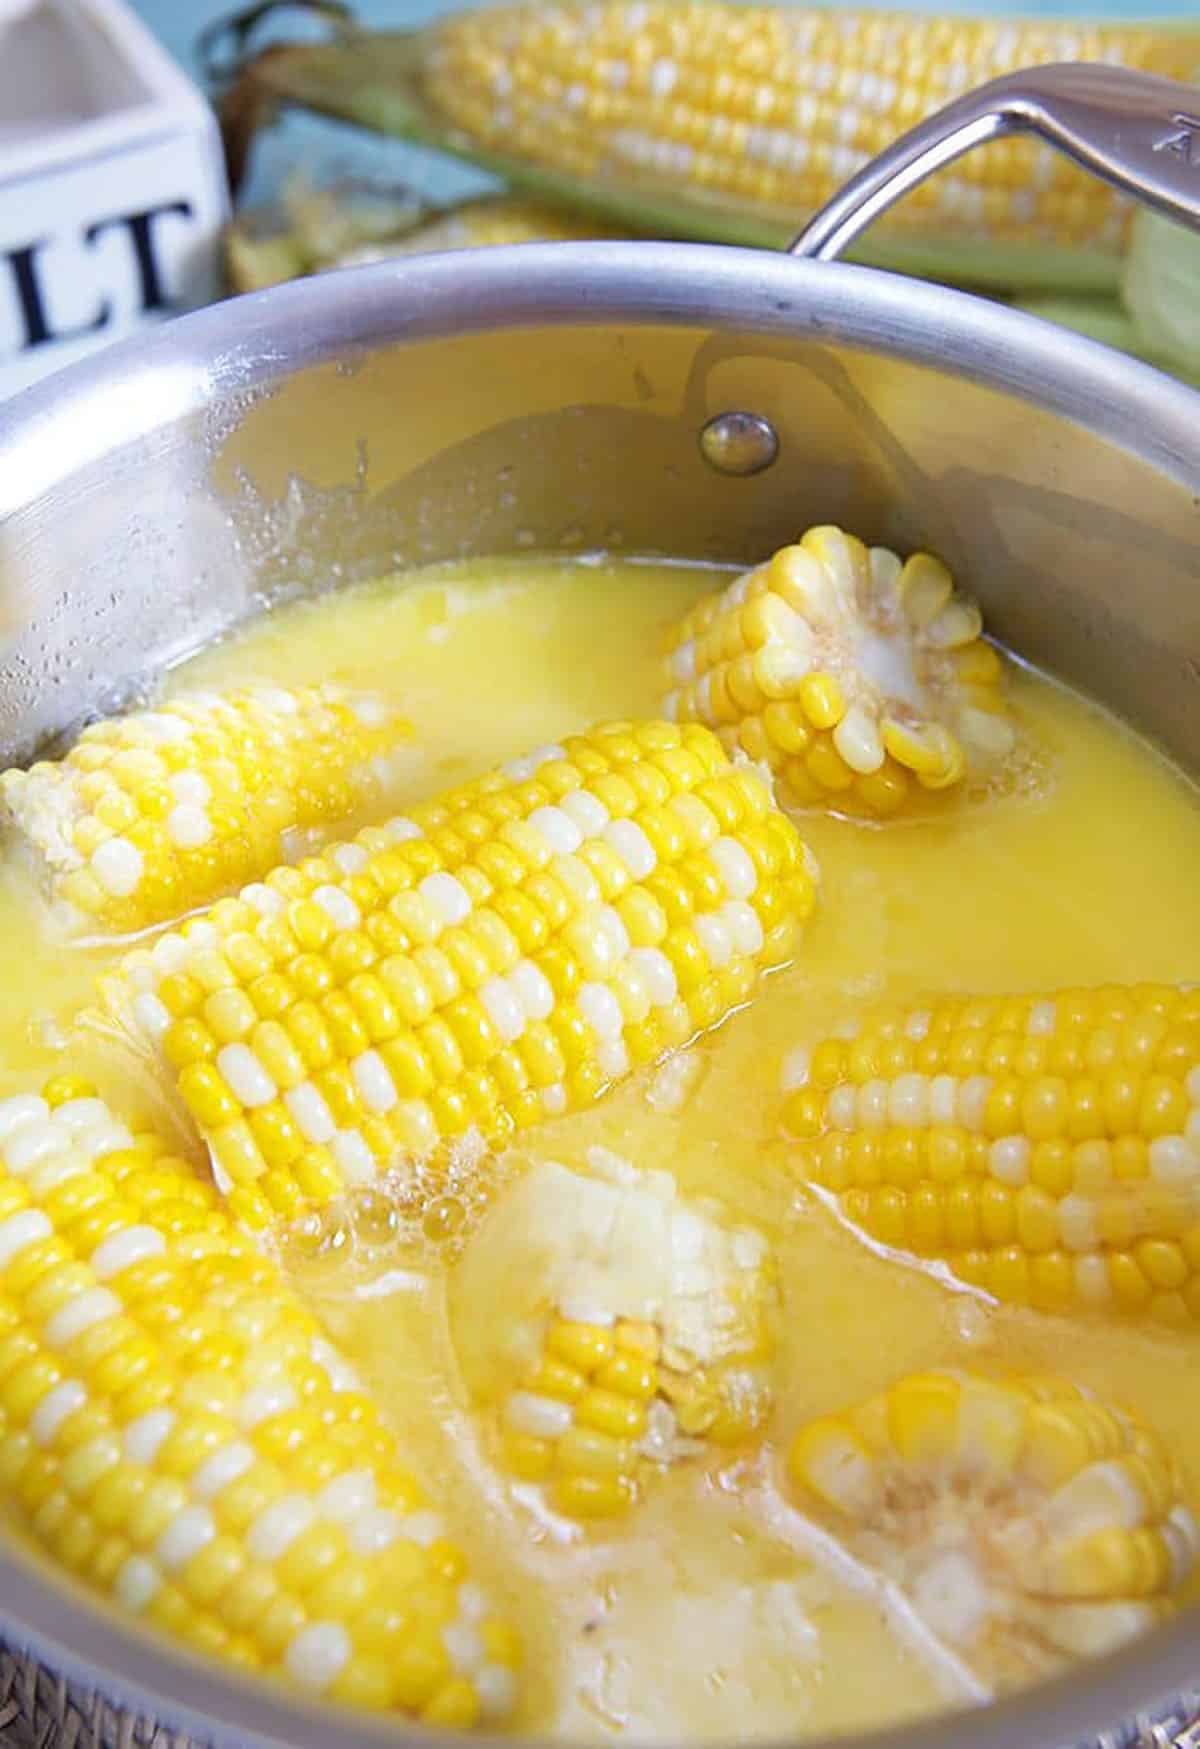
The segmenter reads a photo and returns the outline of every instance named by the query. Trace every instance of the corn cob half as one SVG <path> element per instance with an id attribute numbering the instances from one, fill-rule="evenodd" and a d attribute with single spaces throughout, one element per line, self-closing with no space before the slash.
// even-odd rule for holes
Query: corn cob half
<path id="1" fill-rule="evenodd" d="M 349 1703 L 460 1727 L 507 1712 L 514 1694 L 515 1638 L 488 1607 L 352 1373 L 269 1262 L 236 1227 L 212 1190 L 150 1134 L 133 1135 L 85 1086 L 60 1079 L 43 1091 L 0 1101 L 0 1494 L 44 1551 L 128 1613 L 208 1654 Z"/>
<path id="2" fill-rule="evenodd" d="M 435 24 L 426 53 L 425 95 L 430 105 L 477 146 L 584 180 L 658 184 L 691 196 L 788 216 L 795 228 L 899 134 L 952 98 L 995 76 L 1051 61 L 1101 61 L 1191 81 L 1200 62 L 1200 28 L 1065 21 L 943 18 L 932 15 L 674 0 L 524 0 L 518 4 L 456 13 Z M 889 222 L 905 231 L 937 235 L 969 232 L 973 241 L 1047 241 L 1115 249 L 1125 237 L 1131 205 L 1048 149 L 1013 139 L 971 157 L 911 193 Z"/>
<path id="3" fill-rule="evenodd" d="M 928 1626 L 966 1655 L 985 1678 L 1003 1685 L 1046 1673 L 1067 1657 L 1100 1655 L 1145 1631 L 1166 1615 L 1193 1570 L 1200 1534 L 1166 1445 L 1134 1418 L 1064 1381 L 1032 1376 L 994 1379 L 972 1372 L 938 1371 L 907 1376 L 875 1398 L 803 1426 L 788 1450 L 787 1473 L 801 1503 L 828 1516 L 855 1553 L 900 1585 Z"/>
<path id="4" fill-rule="evenodd" d="M 490 1412 L 501 1464 L 517 1481 L 537 1487 L 553 1510 L 573 1519 L 608 1519 L 633 1505 L 655 1471 L 714 1447 L 733 1448 L 755 1438 L 769 1409 L 775 1275 L 766 1241 L 755 1229 L 733 1224 L 722 1208 L 685 1201 L 669 1172 L 645 1171 L 603 1148 L 590 1149 L 586 1173 L 547 1160 L 534 1164 L 490 1211 L 457 1263 L 454 1290 L 458 1350 L 470 1387 Z"/>
<path id="5" fill-rule="evenodd" d="M 65 932 L 132 933 L 180 916 L 270 870 L 287 852 L 290 834 L 325 833 L 386 794 L 389 755 L 409 730 L 381 700 L 323 686 L 305 689 L 258 687 L 225 694 L 181 693 L 155 708 L 92 723 L 62 760 L 6 771 L 0 779 L 0 800 L 6 825 L 26 852 Z"/>
<path id="6" fill-rule="evenodd" d="M 1005 708 L 1001 659 L 983 639 L 979 607 L 958 594 L 946 567 L 925 552 L 902 561 L 888 549 L 869 549 L 835 527 L 810 529 L 800 541 L 697 605 L 668 635 L 664 713 L 673 720 L 701 720 L 716 729 L 726 749 L 765 763 L 779 776 L 787 801 L 876 816 L 893 815 L 933 791 L 949 790 L 1001 767 L 1016 742 Z"/>
<path id="7" fill-rule="evenodd" d="M 955 1275 L 1001 1299 L 1057 1311 L 1081 1305 L 1145 1315 L 1180 1326 L 1200 1316 L 1200 990 L 1183 987 L 1141 986 L 1066 991 L 1034 997 L 939 1000 L 928 1008 L 875 1017 L 853 1033 L 797 1050 L 784 1067 L 784 1122 L 796 1141 L 793 1162 L 798 1175 L 832 1195 L 846 1219 L 881 1244 L 947 1264 Z"/>
<path id="8" fill-rule="evenodd" d="M 813 876 L 802 844 L 756 775 L 733 768 L 707 729 L 652 723 L 607 725 L 543 750 L 294 868 L 281 869 L 127 960 L 108 992 L 110 1008 L 155 1056 L 209 1145 L 217 1174 L 242 1218 L 256 1225 L 298 1215 L 472 1130 L 494 1148 L 536 1120 L 585 1105 L 635 1067 L 652 1062 L 747 1001 L 761 968 L 783 961 L 813 901 Z"/>

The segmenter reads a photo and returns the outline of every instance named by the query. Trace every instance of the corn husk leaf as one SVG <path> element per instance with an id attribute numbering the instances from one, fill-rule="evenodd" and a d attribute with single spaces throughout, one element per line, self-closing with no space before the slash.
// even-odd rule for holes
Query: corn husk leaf
<path id="1" fill-rule="evenodd" d="M 1014 306 L 1153 365 L 1190 383 L 1200 386 L 1200 356 L 1189 362 L 1167 350 L 1156 338 L 1147 335 L 1134 320 L 1120 299 L 1052 296 L 1013 299 Z"/>
<path id="2" fill-rule="evenodd" d="M 491 172 L 530 198 L 596 215 L 645 236 L 719 242 L 774 249 L 784 248 L 810 215 L 755 209 L 691 193 L 644 173 L 629 182 L 610 177 L 582 179 L 530 161 L 482 149 L 432 109 L 423 92 L 423 72 L 428 40 L 424 33 L 372 32 L 351 28 L 325 43 L 273 45 L 248 62 L 224 99 L 222 113 L 232 174 L 239 177 L 255 133 L 282 108 L 301 108 L 388 136 L 411 141 Z M 872 232 L 849 252 L 846 258 L 919 277 L 996 290 L 1037 289 L 1111 293 L 1117 289 L 1121 263 L 1119 253 L 1048 245 L 986 242 L 966 233 L 925 238 Z"/>
<path id="3" fill-rule="evenodd" d="M 1200 233 L 1173 222 L 1147 209 L 1136 214 L 1120 294 L 1140 344 L 1194 380 L 1200 377 Z"/>

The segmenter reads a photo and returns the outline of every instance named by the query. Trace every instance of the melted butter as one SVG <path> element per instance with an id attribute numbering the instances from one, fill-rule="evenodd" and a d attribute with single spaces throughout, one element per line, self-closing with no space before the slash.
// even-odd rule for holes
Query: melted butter
<path id="1" fill-rule="evenodd" d="M 802 828 L 822 867 L 821 905 L 794 966 L 768 980 L 756 1002 L 696 1048 L 676 1096 L 668 1081 L 638 1076 L 586 1113 L 553 1121 L 526 1139 L 527 1151 L 577 1165 L 599 1143 L 645 1166 L 670 1166 L 687 1192 L 716 1194 L 768 1234 L 780 1255 L 783 1307 L 777 1407 L 766 1450 L 752 1462 L 706 1461 L 667 1474 L 628 1521 L 604 1536 L 576 1534 L 504 1484 L 485 1460 L 462 1380 L 473 1328 L 488 1308 L 463 1303 L 459 1278 L 378 1204 L 323 1250 L 288 1249 L 297 1280 L 368 1378 L 417 1465 L 432 1481 L 480 1574 L 518 1619 L 528 1646 L 528 1677 L 519 1725 L 569 1738 L 726 1738 L 850 1730 L 981 1697 L 978 1686 L 903 1608 L 780 1499 L 775 1458 L 796 1423 L 877 1390 L 914 1367 L 987 1360 L 1063 1371 L 1134 1407 L 1174 1443 L 1194 1491 L 1200 1490 L 1200 1427 L 1191 1409 L 1198 1341 L 1191 1336 L 1003 1309 L 866 1249 L 795 1182 L 774 1122 L 779 1066 L 787 1052 L 879 999 L 1200 976 L 1200 915 L 1191 892 L 1200 856 L 1200 814 L 1193 791 L 1144 745 L 1095 708 L 1024 670 L 1013 679 L 1017 714 L 1043 756 L 1034 780 L 1013 795 L 940 819 L 880 829 L 814 816 Z M 403 794 L 419 797 L 598 719 L 654 713 L 662 631 L 716 580 L 711 571 L 644 564 L 528 560 L 457 566 L 282 609 L 179 671 L 172 686 L 326 679 L 385 691 L 415 725 Z M 18 871 L 0 868 L 0 945 L 8 980 L 0 1036 L 5 1090 L 77 1061 L 62 1029 L 87 997 L 103 955 L 59 950 L 38 937 L 36 909 Z"/>

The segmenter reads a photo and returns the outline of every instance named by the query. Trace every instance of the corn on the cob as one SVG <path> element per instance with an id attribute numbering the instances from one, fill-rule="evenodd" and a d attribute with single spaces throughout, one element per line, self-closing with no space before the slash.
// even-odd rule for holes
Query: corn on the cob
<path id="1" fill-rule="evenodd" d="M 459 1726 L 508 1711 L 514 1687 L 514 1636 L 465 1576 L 466 1567 L 351 1372 L 268 1260 L 241 1234 L 215 1194 L 150 1134 L 133 1135 L 85 1085 L 63 1080 L 0 1103 L 0 1492 L 47 1553 L 128 1612 L 205 1652 L 345 1702 Z"/>
<path id="2" fill-rule="evenodd" d="M 283 216 L 292 227 L 267 229 L 264 214 L 243 214 L 225 233 L 226 274 L 234 291 L 249 291 L 313 273 L 410 256 L 488 246 L 530 242 L 604 239 L 628 236 L 630 230 L 613 228 L 600 219 L 518 196 L 503 194 L 467 201 L 417 217 L 410 214 L 401 228 L 390 231 L 367 225 L 355 226 L 352 205 L 339 224 L 334 191 L 292 193 Z"/>
<path id="3" fill-rule="evenodd" d="M 1145 1314 L 1175 1325 L 1200 1317 L 1200 989 L 1149 986 L 1064 991 L 1044 996 L 936 1001 L 926 1009 L 873 1018 L 858 1031 L 796 1052 L 784 1065 L 784 1125 L 797 1140 L 793 1161 L 800 1176 L 834 1194 L 846 1219 L 883 1244 L 946 1263 L 955 1275 L 999 1298 L 1050 1310 L 1083 1305 Z"/>
<path id="4" fill-rule="evenodd" d="M 131 933 L 180 916 L 266 872 L 285 856 L 289 834 L 328 830 L 386 794 L 389 755 L 408 728 L 380 699 L 323 686 L 296 690 L 260 686 L 226 694 L 182 693 L 155 708 L 96 722 L 85 729 L 62 760 L 6 771 L 0 779 L 0 798 L 6 823 L 33 861 L 64 930 Z"/>
<path id="5" fill-rule="evenodd" d="M 614 239 L 630 235 L 627 229 L 614 228 L 597 218 L 512 195 L 498 195 L 462 203 L 434 214 L 403 237 L 371 245 L 345 255 L 334 266 L 402 256 L 532 242 L 576 241 Z"/>
<path id="6" fill-rule="evenodd" d="M 1014 731 L 1004 712 L 1001 659 L 983 639 L 979 609 L 956 592 L 949 572 L 930 554 L 916 553 L 904 563 L 887 549 L 869 549 L 834 527 L 810 529 L 801 540 L 699 604 L 669 633 L 664 714 L 675 720 L 700 720 L 716 729 L 726 749 L 766 763 L 780 778 L 786 799 L 801 805 L 823 803 L 852 812 L 889 816 L 926 792 L 950 789 L 999 765 L 1014 747 Z"/>
<path id="7" fill-rule="evenodd" d="M 813 880 L 804 848 L 757 776 L 733 769 L 707 729 L 653 723 L 609 725 L 547 748 L 298 866 L 280 870 L 127 960 L 108 998 L 134 1034 L 152 1046 L 211 1149 L 218 1176 L 242 1217 L 256 1225 L 327 1203 L 343 1190 L 474 1129 L 493 1147 L 539 1118 L 583 1106 L 620 1078 L 715 1024 L 748 998 L 760 969 L 787 958 L 795 927 L 813 903 Z"/>
<path id="8" fill-rule="evenodd" d="M 552 1509 L 575 1519 L 608 1519 L 632 1505 L 655 1470 L 712 1446 L 730 1447 L 752 1440 L 767 1414 L 775 1277 L 767 1242 L 756 1230 L 734 1224 L 719 1206 L 684 1200 L 669 1172 L 641 1170 L 607 1149 L 591 1148 L 586 1173 L 548 1160 L 534 1164 L 492 1208 L 456 1265 L 453 1296 L 458 1352 L 470 1390 L 493 1413 L 500 1464 L 509 1474 L 542 1490 Z"/>
<path id="9" fill-rule="evenodd" d="M 1092 59 L 1191 81 L 1200 60 L 1200 29 L 937 17 L 913 14 L 667 0 L 525 0 L 520 4 L 455 14 L 434 26 L 424 82 L 427 101 L 476 145 L 580 177 L 649 180 L 685 192 L 788 214 L 797 225 L 893 138 L 955 96 L 995 76 L 1044 62 Z M 1116 246 L 1126 234 L 1130 204 L 1047 148 L 1013 139 L 978 153 L 909 194 L 890 222 L 909 232 L 969 231 L 975 237 Z"/>
<path id="10" fill-rule="evenodd" d="M 989 1680 L 1005 1683 L 1045 1672 L 1063 1657 L 1104 1654 L 1160 1620 L 1193 1569 L 1200 1535 L 1165 1443 L 1131 1416 L 1062 1380 L 1034 1376 L 1003 1378 L 947 1370 L 911 1375 L 859 1406 L 809 1423 L 795 1436 L 786 1460 L 790 1480 L 803 1501 L 827 1512 L 855 1552 L 899 1584 L 929 1626 L 964 1652 Z"/>

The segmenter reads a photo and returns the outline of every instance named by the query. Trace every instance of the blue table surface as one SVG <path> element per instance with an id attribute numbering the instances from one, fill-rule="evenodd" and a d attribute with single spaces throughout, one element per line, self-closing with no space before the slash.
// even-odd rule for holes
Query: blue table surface
<path id="1" fill-rule="evenodd" d="M 394 142 L 386 142 L 314 117 L 291 116 L 278 123 L 257 144 L 244 194 L 246 200 L 270 199 L 287 173 L 300 169 L 320 178 L 344 174 L 400 183 L 433 200 L 454 199 L 489 185 L 473 172 L 434 156 Z M 1140 7 L 1135 0 L 1013 0 L 1013 4 L 993 4 L 991 0 L 947 0 L 932 5 L 929 0 L 910 0 L 921 9 L 974 14 L 1003 13 L 1080 18 L 1145 16 L 1194 18 L 1198 0 L 1156 0 Z M 235 10 L 239 0 L 133 0 L 134 6 L 176 58 L 194 76 L 198 76 L 195 49 L 196 37 L 207 24 Z M 380 28 L 411 29 L 443 11 L 461 8 L 462 0 L 356 0 L 355 13 L 365 23 Z M 284 13 L 277 30 L 300 34 L 306 26 L 294 13 Z"/>

